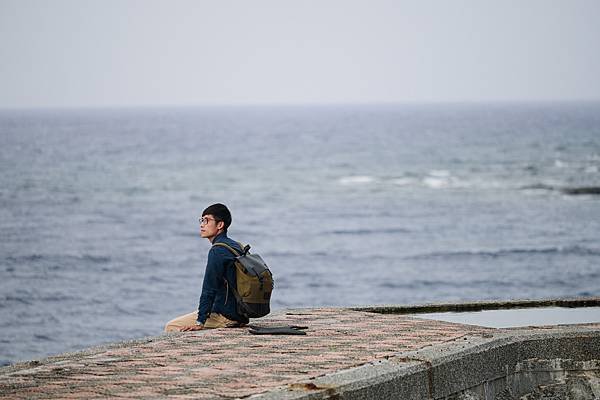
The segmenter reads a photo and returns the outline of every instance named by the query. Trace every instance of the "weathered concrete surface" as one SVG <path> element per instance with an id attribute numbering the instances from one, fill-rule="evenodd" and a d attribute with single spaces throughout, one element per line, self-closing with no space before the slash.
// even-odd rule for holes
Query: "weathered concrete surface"
<path id="1" fill-rule="evenodd" d="M 287 311 L 260 321 L 260 325 L 303 325 L 309 327 L 308 336 L 253 336 L 244 329 L 226 329 L 174 334 L 97 348 L 0 369 L 0 398 L 170 398 L 195 398 L 312 399 L 333 398 L 356 399 L 470 399 L 503 400 L 520 398 L 524 400 L 573 398 L 589 400 L 599 397 L 600 324 L 510 329 L 496 329 L 420 319 L 415 316 L 376 313 L 346 309 L 323 308 Z"/>
<path id="2" fill-rule="evenodd" d="M 412 351 L 400 352 L 393 357 L 310 380 L 312 393 L 292 391 L 288 388 L 282 388 L 256 397 L 261 400 L 282 399 L 290 400 L 326 398 L 361 399 L 425 399 L 500 400 L 569 399 L 586 400 L 599 399 L 600 357 L 600 324 L 546 327 L 515 330 L 501 329 L 466 335 L 458 339 Z"/>
<path id="3" fill-rule="evenodd" d="M 450 341 L 461 340 L 466 336 L 480 335 L 492 329 L 419 319 L 400 315 L 389 315 L 341 309 L 322 308 L 286 312 L 261 321 L 259 325 L 303 325 L 309 327 L 306 336 L 254 336 L 245 329 L 225 329 L 173 334 L 89 350 L 84 352 L 52 357 L 41 361 L 21 364 L 0 369 L 0 397 L 20 399 L 50 398 L 73 399 L 102 397 L 149 398 L 239 398 L 261 393 L 280 387 L 292 392 L 306 393 L 315 391 L 301 383 L 313 378 L 389 358 L 400 352 L 420 349 Z"/>

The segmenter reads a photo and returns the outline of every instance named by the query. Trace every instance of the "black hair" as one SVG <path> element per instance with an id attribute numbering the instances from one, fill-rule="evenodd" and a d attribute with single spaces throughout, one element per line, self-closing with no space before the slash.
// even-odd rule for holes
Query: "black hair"
<path id="1" fill-rule="evenodd" d="M 232 221 L 232 217 L 230 212 L 228 208 L 224 205 L 220 203 L 216 203 L 208 207 L 203 211 L 202 216 L 209 215 L 214 216 L 217 222 L 221 221 L 224 222 L 224 232 L 227 232 L 228 227 L 230 226 Z"/>

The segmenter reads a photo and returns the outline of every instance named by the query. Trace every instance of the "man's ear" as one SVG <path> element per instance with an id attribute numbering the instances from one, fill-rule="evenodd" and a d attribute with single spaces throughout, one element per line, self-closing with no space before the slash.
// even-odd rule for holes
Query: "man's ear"
<path id="1" fill-rule="evenodd" d="M 218 230 L 224 230 L 225 225 L 223 221 L 218 221 L 216 226 Z"/>

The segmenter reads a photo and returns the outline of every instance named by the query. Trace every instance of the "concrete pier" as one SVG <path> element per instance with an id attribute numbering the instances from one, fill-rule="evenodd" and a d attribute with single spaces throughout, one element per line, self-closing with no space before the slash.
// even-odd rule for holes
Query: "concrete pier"
<path id="1" fill-rule="evenodd" d="M 418 317 L 419 310 L 440 310 L 439 305 L 414 306 L 404 315 L 401 307 L 385 307 L 356 309 L 326 308 L 286 310 L 255 322 L 260 326 L 301 325 L 308 327 L 307 336 L 258 336 L 250 334 L 246 328 L 231 328 L 171 334 L 114 344 L 0 368 L 0 398 L 25 399 L 139 398 L 216 399 L 250 398 L 255 399 L 319 399 L 323 398 L 366 399 L 560 399 L 565 398 L 600 399 L 600 323 L 503 329 L 499 329 L 422 319 Z M 586 299 L 585 305 L 600 305 L 600 299 Z M 451 304 L 453 311 L 460 310 L 459 304 Z"/>

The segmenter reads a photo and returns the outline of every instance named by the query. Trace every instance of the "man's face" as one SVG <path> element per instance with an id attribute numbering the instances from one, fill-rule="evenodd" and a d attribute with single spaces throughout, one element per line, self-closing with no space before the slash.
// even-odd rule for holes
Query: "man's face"
<path id="1" fill-rule="evenodd" d="M 208 214 L 201 217 L 199 221 L 200 221 L 200 234 L 202 238 L 206 238 L 210 240 L 217 236 L 224 227 L 224 223 L 221 221 L 216 221 L 213 215 Z"/>

